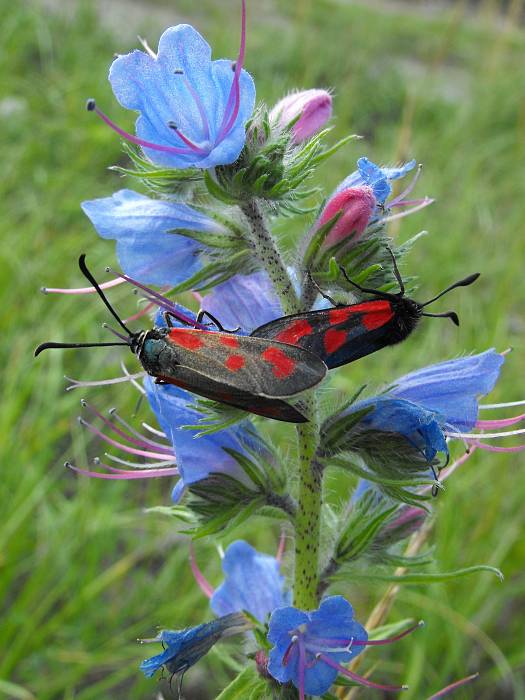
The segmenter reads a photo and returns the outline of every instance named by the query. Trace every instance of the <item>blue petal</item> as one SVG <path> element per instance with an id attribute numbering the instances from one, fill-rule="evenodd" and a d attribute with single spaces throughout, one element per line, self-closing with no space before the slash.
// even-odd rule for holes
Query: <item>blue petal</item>
<path id="1" fill-rule="evenodd" d="M 404 177 L 408 172 L 414 168 L 416 164 L 415 160 L 410 161 L 401 166 L 392 168 L 380 167 L 365 157 L 361 157 L 358 161 L 358 170 L 353 172 L 339 184 L 334 193 L 335 194 L 347 188 L 365 185 L 372 187 L 377 202 L 384 203 L 392 190 L 389 181 Z"/>
<path id="2" fill-rule="evenodd" d="M 442 415 L 447 424 L 460 431 L 469 431 L 475 426 L 478 413 L 478 399 L 491 391 L 498 379 L 504 357 L 491 348 L 484 353 L 435 364 L 408 374 L 398 379 L 389 393 L 393 396 L 411 401 Z"/>
<path id="3" fill-rule="evenodd" d="M 352 413 L 373 404 L 374 410 L 367 414 L 359 423 L 361 427 L 382 432 L 395 433 L 402 435 L 414 446 L 424 452 L 428 461 L 432 460 L 438 451 L 443 451 L 448 457 L 448 448 L 443 431 L 445 421 L 443 417 L 433 411 L 429 410 L 418 404 L 404 399 L 399 399 L 384 393 L 384 395 L 355 403 L 351 409 Z"/>
<path id="4" fill-rule="evenodd" d="M 241 540 L 233 543 L 226 550 L 222 565 L 226 580 L 217 588 L 212 597 L 210 603 L 212 610 L 218 615 L 223 615 L 232 612 L 248 611 L 261 622 L 265 621 L 266 617 L 276 609 L 285 606 L 288 601 L 284 593 L 284 578 L 280 573 L 280 564 L 274 557 L 266 555 L 260 553 L 247 543 Z"/>
<path id="5" fill-rule="evenodd" d="M 221 232 L 222 228 L 211 219 L 185 204 L 159 200 L 154 200 L 125 188 L 110 197 L 83 202 L 82 207 L 101 237 L 116 240 L 119 263 L 124 272 L 144 283 L 159 285 L 174 285 L 186 280 L 202 266 L 196 254 L 201 246 L 189 238 L 172 233 L 178 229 L 189 229 L 198 231 Z"/>
<path id="6" fill-rule="evenodd" d="M 385 167 L 382 168 L 383 172 L 385 176 L 388 180 L 395 180 L 403 178 L 405 175 L 416 167 L 416 162 L 418 162 L 414 159 L 400 166 L 391 168 Z"/>
<path id="7" fill-rule="evenodd" d="M 181 475 L 181 481 L 176 489 L 175 497 L 180 497 L 183 487 L 203 479 L 211 473 L 224 473 L 242 482 L 247 483 L 247 477 L 234 458 L 227 453 L 224 448 L 229 448 L 244 453 L 244 445 L 258 446 L 257 438 L 249 421 L 244 421 L 225 430 L 195 438 L 197 431 L 182 429 L 183 425 L 196 425 L 202 415 L 191 406 L 194 400 L 191 394 L 173 385 L 156 385 L 151 377 L 146 377 L 144 384 L 149 402 L 162 429 L 172 444 L 175 452 L 177 466 Z"/>
<path id="8" fill-rule="evenodd" d="M 274 678 L 282 683 L 284 683 L 297 678 L 298 670 L 298 654 L 294 653 L 290 654 L 288 663 L 284 666 L 283 659 L 291 642 L 291 633 L 301 625 L 309 622 L 309 615 L 291 606 L 275 610 L 272 614 L 269 623 L 269 630 L 267 638 L 274 645 L 269 654 L 268 671 Z"/>
<path id="9" fill-rule="evenodd" d="M 203 299 L 202 308 L 213 314 L 225 328 L 232 329 L 240 327 L 242 332 L 248 334 L 256 328 L 283 315 L 282 309 L 278 298 L 266 273 L 261 271 L 248 275 L 236 275 L 225 282 L 217 286 Z"/>
<path id="10" fill-rule="evenodd" d="M 109 77 L 114 93 L 122 106 L 141 112 L 136 124 L 137 135 L 141 138 L 165 146 L 184 147 L 184 143 L 168 125 L 171 121 L 195 144 L 205 150 L 205 155 L 188 150 L 181 154 L 167 153 L 145 148 L 145 152 L 153 162 L 171 167 L 183 168 L 192 166 L 208 168 L 233 162 L 239 155 L 245 140 L 245 124 L 252 114 L 255 101 L 255 87 L 251 76 L 243 69 L 240 76 L 240 109 L 232 129 L 221 142 L 217 142 L 233 78 L 232 63 L 225 60 L 211 61 L 211 47 L 193 27 L 184 24 L 167 29 L 160 38 L 157 59 L 137 50 L 115 60 L 111 67 Z"/>

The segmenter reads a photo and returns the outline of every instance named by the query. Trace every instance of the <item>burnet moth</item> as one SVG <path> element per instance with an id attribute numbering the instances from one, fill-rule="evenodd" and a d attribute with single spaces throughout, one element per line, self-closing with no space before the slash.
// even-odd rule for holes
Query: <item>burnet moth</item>
<path id="1" fill-rule="evenodd" d="M 240 335 L 225 331 L 217 320 L 208 312 L 200 312 L 195 325 L 200 325 L 205 314 L 218 327 L 218 332 L 192 327 L 172 327 L 172 317 L 181 320 L 174 312 L 167 311 L 164 315 L 167 326 L 134 332 L 130 331 L 111 305 L 85 263 L 85 255 L 81 255 L 79 261 L 81 271 L 94 287 L 107 308 L 127 335 L 113 331 L 122 342 L 96 343 L 63 343 L 49 342 L 39 345 L 35 351 L 35 357 L 46 349 L 121 346 L 128 346 L 137 357 L 147 373 L 156 378 L 157 383 L 173 384 L 195 394 L 263 416 L 286 422 L 303 423 L 308 419 L 295 407 L 283 400 L 305 391 L 321 382 L 327 371 L 325 363 L 314 354 L 302 348 L 272 340 Z M 164 298 L 143 287 L 153 295 Z"/>
<path id="2" fill-rule="evenodd" d="M 460 320 L 454 311 L 438 314 L 428 313 L 423 309 L 453 289 L 471 285 L 479 277 L 479 273 L 473 274 L 451 285 L 435 297 L 424 303 L 420 303 L 404 296 L 406 291 L 393 255 L 394 273 L 399 285 L 400 293 L 393 294 L 361 286 L 350 279 L 342 266 L 341 271 L 348 282 L 362 292 L 374 295 L 376 299 L 349 305 L 339 305 L 319 288 L 320 293 L 333 304 L 333 308 L 305 312 L 276 319 L 254 330 L 252 336 L 290 344 L 308 350 L 320 357 L 330 369 L 352 362 L 387 346 L 397 344 L 409 336 L 416 327 L 422 316 L 450 318 L 457 326 Z"/>

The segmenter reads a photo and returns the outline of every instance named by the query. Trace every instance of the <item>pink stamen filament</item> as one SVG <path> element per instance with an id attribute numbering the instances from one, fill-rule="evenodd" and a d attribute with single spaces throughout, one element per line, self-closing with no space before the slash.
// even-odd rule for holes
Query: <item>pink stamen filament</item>
<path id="1" fill-rule="evenodd" d="M 408 210 L 384 217 L 380 221 L 382 224 L 400 219 L 410 215 L 432 204 L 435 200 L 432 198 L 425 197 L 421 202 L 421 203 Z"/>
<path id="2" fill-rule="evenodd" d="M 486 410 L 500 408 L 513 407 L 518 406 L 525 405 L 525 400 L 521 400 L 519 401 L 501 403 L 487 404 L 479 405 L 479 410 Z"/>
<path id="3" fill-rule="evenodd" d="M 163 451 L 165 450 L 171 453 L 173 452 L 172 447 L 168 444 L 163 444 L 145 437 L 136 430 L 119 415 L 115 409 L 111 409 L 109 412 L 112 417 L 119 423 L 125 427 L 131 434 L 135 436 L 149 446 L 155 449 L 157 448 Z"/>
<path id="4" fill-rule="evenodd" d="M 120 277 L 136 287 L 146 292 L 149 296 L 149 300 L 166 309 L 173 313 L 174 317 L 178 318 L 181 322 L 206 331 L 206 327 L 202 324 L 196 324 L 194 319 L 192 319 L 179 311 L 175 305 L 170 300 L 123 273 L 116 272 Z"/>
<path id="5" fill-rule="evenodd" d="M 322 661 L 336 670 L 343 675 L 367 687 L 388 691 L 396 691 L 405 690 L 407 686 L 398 686 L 384 685 L 373 682 L 359 675 L 354 673 L 341 665 L 333 661 L 330 657 L 325 654 L 321 653 L 318 658 Z"/>
<path id="6" fill-rule="evenodd" d="M 108 126 L 125 139 L 137 145 L 154 150 L 179 155 L 190 155 L 189 148 L 200 155 L 208 155 L 210 151 L 199 148 L 193 145 L 193 148 L 189 147 L 182 147 L 166 146 L 148 141 L 135 136 L 121 128 L 96 106 L 95 100 L 88 100 L 88 111 L 94 111 Z M 180 131 L 176 130 L 177 135 L 184 141 Z"/>
<path id="7" fill-rule="evenodd" d="M 66 376 L 65 379 L 72 384 L 65 389 L 68 391 L 79 388 L 103 386 L 127 382 L 133 379 L 141 378 L 147 374 L 144 372 L 139 372 L 134 374 L 128 374 L 125 376 L 104 380 L 88 381 L 80 381 Z"/>
<path id="8" fill-rule="evenodd" d="M 225 109 L 223 118 L 216 141 L 217 145 L 224 139 L 231 129 L 237 117 L 240 106 L 240 89 L 239 85 L 240 75 L 244 63 L 246 43 L 246 1 L 242 0 L 241 38 L 238 58 L 236 62 L 233 80 Z"/>
<path id="9" fill-rule="evenodd" d="M 394 204 L 389 203 L 389 207 L 391 208 L 393 207 L 412 206 L 418 205 L 426 201 L 428 197 L 423 197 L 425 198 L 419 198 L 411 200 L 403 200 L 399 201 Z"/>
<path id="10" fill-rule="evenodd" d="M 479 677 L 479 673 L 475 673 L 462 679 L 455 682 L 447 686 L 437 693 L 432 695 L 428 700 L 434 700 L 442 697 L 448 694 L 448 693 L 473 681 Z"/>
<path id="11" fill-rule="evenodd" d="M 177 134 L 182 141 L 194 152 L 200 154 L 208 154 L 209 151 L 197 146 L 196 144 L 187 137 L 184 134 L 174 122 L 169 122 L 168 127 Z"/>
<path id="12" fill-rule="evenodd" d="M 293 635 L 292 639 L 290 644 L 286 650 L 283 656 L 282 665 L 285 666 L 288 664 L 292 651 L 293 651 L 298 640 L 298 635 Z"/>
<path id="13" fill-rule="evenodd" d="M 156 469 L 146 469 L 142 471 L 133 471 L 119 470 L 118 473 L 114 473 L 115 468 L 111 468 L 101 463 L 100 466 L 110 469 L 113 473 L 95 472 L 77 467 L 70 462 L 66 462 L 65 466 L 76 472 L 92 478 L 97 478 L 111 480 L 128 480 L 150 478 L 158 478 L 168 476 L 175 476 L 179 474 L 177 467 L 154 470 Z"/>
<path id="14" fill-rule="evenodd" d="M 421 626 L 424 622 L 420 621 L 392 638 L 373 640 L 346 639 L 328 638 L 318 638 L 308 637 L 307 649 L 313 652 L 318 651 L 337 652 L 348 651 L 355 646 L 376 646 L 389 644 L 400 640 L 413 632 Z"/>
<path id="15" fill-rule="evenodd" d="M 305 700 L 305 681 L 306 659 L 306 651 L 302 636 L 298 639 L 299 659 L 298 669 L 299 673 L 299 688 L 298 686 L 300 700 Z"/>
<path id="16" fill-rule="evenodd" d="M 525 414 L 521 414 L 510 418 L 494 420 L 478 420 L 476 424 L 476 428 L 483 429 L 487 429 L 503 427 L 507 427 L 515 424 L 525 420 Z"/>
<path id="17" fill-rule="evenodd" d="M 107 443 L 127 453 L 154 459 L 160 459 L 164 460 L 166 457 L 166 453 L 159 453 L 130 447 L 112 439 L 94 426 L 82 418 L 79 418 L 79 423 L 84 427 Z"/>
<path id="18" fill-rule="evenodd" d="M 482 443 L 476 440 L 468 440 L 469 444 L 479 448 L 486 451 L 497 453 L 515 453 L 520 452 L 525 450 L 525 444 L 519 445 L 518 446 L 504 447 L 487 444 Z"/>
<path id="19" fill-rule="evenodd" d="M 215 590 L 211 584 L 207 580 L 199 568 L 196 559 L 194 550 L 193 543 L 190 542 L 190 564 L 192 572 L 197 583 L 200 588 L 207 597 L 211 598 Z"/>
<path id="20" fill-rule="evenodd" d="M 120 364 L 121 368 L 124 373 L 129 379 L 129 380 L 133 386 L 142 396 L 146 396 L 146 391 L 136 380 L 136 374 L 130 374 L 126 366 L 122 360 L 121 360 Z M 139 374 L 143 377 L 147 376 L 147 372 L 144 372 Z"/>
<path id="21" fill-rule="evenodd" d="M 125 460 L 117 456 L 108 453 L 104 453 L 105 457 L 110 460 L 122 465 L 130 467 L 134 469 L 148 469 L 161 467 L 170 466 L 174 465 L 175 461 L 175 454 L 171 459 L 167 460 L 153 462 L 143 463 L 132 462 L 128 460 Z"/>
<path id="22" fill-rule="evenodd" d="M 44 293 L 74 294 L 89 294 L 96 293 L 96 289 L 94 287 L 72 288 L 56 288 L 42 287 L 41 291 Z M 123 279 L 117 278 L 100 284 L 100 288 L 104 290 L 117 286 L 123 283 Z"/>
<path id="23" fill-rule="evenodd" d="M 153 434 L 163 438 L 167 439 L 165 433 L 159 430 L 154 428 L 148 424 L 144 422 L 142 422 L 142 426 L 147 430 Z"/>
<path id="24" fill-rule="evenodd" d="M 129 323 L 137 320 L 143 317 L 149 313 L 158 303 L 152 301 L 147 304 L 139 311 L 128 318 L 124 319 L 124 323 L 128 324 Z"/>
<path id="25" fill-rule="evenodd" d="M 93 414 L 102 420 L 105 425 L 113 432 L 137 447 L 148 449 L 156 449 L 160 452 L 171 455 L 173 454 L 173 450 L 165 446 L 147 440 L 138 434 L 139 439 L 134 438 L 116 426 L 113 421 L 109 420 L 94 407 L 89 404 L 85 401 L 82 401 L 82 406 L 88 409 Z"/>
<path id="26" fill-rule="evenodd" d="M 286 545 L 286 534 L 284 530 L 282 528 L 279 540 L 278 548 L 276 554 L 276 559 L 280 564 L 281 562 L 285 551 Z"/>
<path id="27" fill-rule="evenodd" d="M 421 174 L 422 169 L 422 165 L 419 164 L 415 173 L 407 187 L 397 196 L 389 203 L 389 207 L 395 206 L 401 202 L 414 188 Z"/>
<path id="28" fill-rule="evenodd" d="M 445 435 L 451 438 L 471 439 L 482 440 L 506 437 L 517 435 L 525 433 L 525 429 L 520 429 L 516 430 L 504 431 L 499 432 L 489 433 L 458 433 L 446 432 Z"/>

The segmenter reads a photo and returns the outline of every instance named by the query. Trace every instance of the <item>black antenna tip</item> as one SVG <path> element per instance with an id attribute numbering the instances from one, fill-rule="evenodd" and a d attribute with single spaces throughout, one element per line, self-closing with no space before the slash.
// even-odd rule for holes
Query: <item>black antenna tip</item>
<path id="1" fill-rule="evenodd" d="M 39 345 L 38 346 L 34 352 L 34 357 L 36 357 L 43 351 L 49 347 L 49 343 L 43 343 Z"/>
<path id="2" fill-rule="evenodd" d="M 91 112 L 95 110 L 96 108 L 96 102 L 94 98 L 89 98 L 86 102 L 86 107 L 87 111 Z"/>
<path id="3" fill-rule="evenodd" d="M 472 274 L 466 278 L 465 279 L 463 283 L 463 286 L 468 286 L 475 282 L 480 276 L 482 274 L 478 272 Z"/>
<path id="4" fill-rule="evenodd" d="M 455 325 L 459 327 L 460 324 L 459 319 L 459 318 L 456 312 L 450 312 L 449 317 Z"/>

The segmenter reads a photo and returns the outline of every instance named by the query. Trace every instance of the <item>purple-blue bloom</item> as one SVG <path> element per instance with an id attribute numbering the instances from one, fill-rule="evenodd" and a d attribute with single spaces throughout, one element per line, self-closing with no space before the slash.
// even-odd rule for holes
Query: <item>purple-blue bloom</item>
<path id="1" fill-rule="evenodd" d="M 164 665 L 170 674 L 183 673 L 197 662 L 222 638 L 243 632 L 250 628 L 250 624 L 242 614 L 238 613 L 222 617 L 207 623 L 177 631 L 167 630 L 162 630 L 156 638 L 141 641 L 146 642 L 159 642 L 165 645 L 164 652 L 144 660 L 139 667 L 147 677 L 151 677 Z"/>
<path id="2" fill-rule="evenodd" d="M 490 392 L 497 381 L 504 357 L 492 349 L 483 353 L 435 364 L 400 377 L 384 394 L 356 402 L 348 410 L 348 414 L 373 406 L 373 410 L 364 416 L 357 426 L 361 429 L 402 434 L 408 441 L 423 452 L 430 462 L 438 452 L 449 453 L 445 434 L 469 431 L 476 425 L 479 398 Z"/>
<path id="3" fill-rule="evenodd" d="M 348 662 L 362 651 L 363 645 L 354 645 L 355 641 L 367 642 L 368 636 L 365 628 L 353 619 L 353 607 L 341 596 L 331 596 L 324 599 L 318 609 L 312 612 L 305 612 L 291 606 L 275 610 L 270 618 L 268 640 L 274 645 L 269 655 L 268 671 L 277 680 L 282 683 L 292 682 L 300 693 L 317 696 L 327 692 L 340 672 L 322 658 L 318 658 L 318 654 L 323 654 L 336 665 Z"/>
<path id="4" fill-rule="evenodd" d="M 172 498 L 177 503 L 187 486 L 208 477 L 212 473 L 224 473 L 244 483 L 247 479 L 246 475 L 234 458 L 226 452 L 225 448 L 233 449 L 240 453 L 246 452 L 245 448 L 264 450 L 250 421 L 245 420 L 221 431 L 196 437 L 198 430 L 182 429 L 183 425 L 196 425 L 202 416 L 192 405 L 195 401 L 195 396 L 173 385 L 157 385 L 149 375 L 144 382 L 148 400 L 164 433 L 173 446 L 180 479 L 173 489 Z"/>
<path id="5" fill-rule="evenodd" d="M 259 552 L 246 542 L 240 540 L 234 542 L 227 548 L 222 562 L 222 566 L 225 576 L 224 582 L 216 589 L 211 598 L 210 603 L 212 610 L 218 615 L 224 615 L 229 613 L 247 611 L 261 622 L 265 621 L 268 615 L 278 608 L 288 605 L 290 601 L 290 594 L 285 589 L 285 579 L 280 573 L 280 563 L 276 558 Z"/>
<path id="6" fill-rule="evenodd" d="M 241 334 L 248 334 L 259 326 L 283 315 L 280 303 L 267 274 L 261 270 L 249 275 L 236 275 L 225 282 L 215 287 L 202 301 L 202 308 L 210 312 L 218 319 L 224 327 L 232 329 L 240 326 Z"/>
<path id="7" fill-rule="evenodd" d="M 121 268 L 128 275 L 148 284 L 163 285 L 175 285 L 184 281 L 200 269 L 201 265 L 197 253 L 202 246 L 186 236 L 176 234 L 177 229 L 185 229 L 219 233 L 224 230 L 215 221 L 186 204 L 153 199 L 124 188 L 110 197 L 82 202 L 82 208 L 101 237 L 117 241 L 117 254 Z"/>
<path id="8" fill-rule="evenodd" d="M 376 200 L 382 205 L 390 195 L 392 191 L 390 181 L 402 178 L 416 166 L 416 161 L 412 160 L 398 167 L 389 168 L 385 167 L 380 167 L 365 157 L 362 157 L 357 161 L 358 169 L 352 173 L 339 184 L 334 193 L 335 194 L 345 189 L 352 187 L 367 185 L 372 188 Z"/>
<path id="9" fill-rule="evenodd" d="M 211 47 L 191 25 L 183 24 L 167 29 L 160 38 L 157 55 L 146 46 L 147 52 L 137 50 L 117 58 L 110 67 L 109 78 L 115 97 L 123 107 L 140 112 L 136 125 L 136 137 L 123 131 L 90 101 L 88 109 L 96 111 L 105 122 L 125 138 L 141 146 L 148 157 L 159 165 L 176 168 L 195 167 L 205 169 L 234 162 L 242 150 L 245 140 L 245 125 L 252 114 L 255 101 L 255 87 L 252 77 L 242 68 L 245 50 L 245 4 L 243 0 L 241 44 L 238 59 L 234 64 L 228 60 L 211 60 Z"/>

